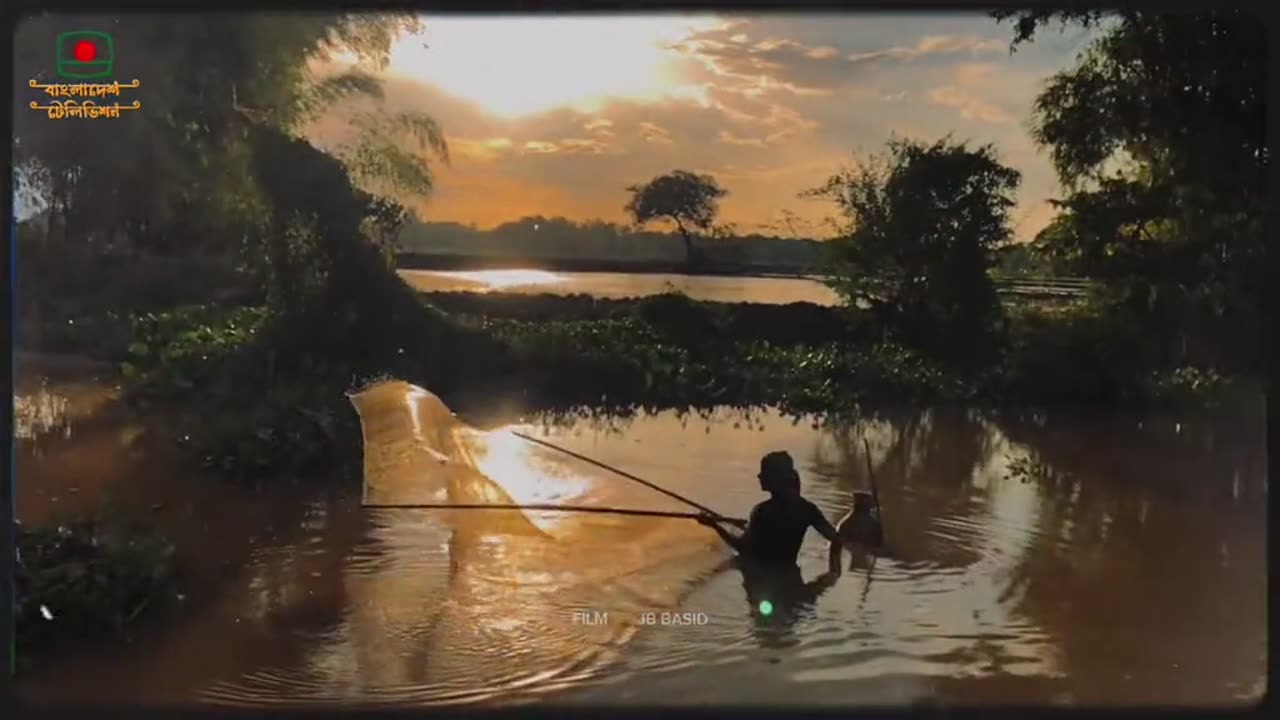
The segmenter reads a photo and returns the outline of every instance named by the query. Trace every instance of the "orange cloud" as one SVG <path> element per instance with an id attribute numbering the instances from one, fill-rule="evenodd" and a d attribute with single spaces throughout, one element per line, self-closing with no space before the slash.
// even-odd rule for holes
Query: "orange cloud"
<path id="1" fill-rule="evenodd" d="M 736 145 L 752 146 L 763 148 L 767 142 L 764 139 L 739 137 L 727 130 L 721 130 L 717 138 L 719 142 Z"/>
<path id="2" fill-rule="evenodd" d="M 1012 118 L 1001 108 L 993 104 L 981 100 L 965 92 L 954 87 L 942 87 L 931 90 L 928 94 L 929 100 L 935 104 L 958 109 L 962 117 L 992 123 L 1002 124 L 1011 122 Z"/>
<path id="3" fill-rule="evenodd" d="M 522 147 L 523 151 L 527 153 L 553 153 L 559 151 L 559 146 L 555 143 L 543 141 L 526 141 Z"/>
<path id="4" fill-rule="evenodd" d="M 594 134 L 602 136 L 612 136 L 613 133 L 611 129 L 613 125 L 612 121 L 602 117 L 597 117 L 589 120 L 583 125 L 583 129 Z"/>
<path id="5" fill-rule="evenodd" d="M 511 139 L 503 137 L 478 140 L 462 138 L 453 138 L 449 140 L 450 153 L 454 159 L 487 160 L 491 160 L 496 158 L 512 149 L 513 143 Z"/>
<path id="6" fill-rule="evenodd" d="M 566 138 L 559 142 L 560 149 L 564 152 L 572 154 L 576 153 L 591 154 L 603 154 L 615 152 L 614 148 L 609 144 L 596 139 L 584 138 Z"/>
<path id="7" fill-rule="evenodd" d="M 652 122 L 645 121 L 638 124 L 639 135 L 647 142 L 661 144 L 671 144 L 673 141 L 671 134 L 668 130 Z"/>

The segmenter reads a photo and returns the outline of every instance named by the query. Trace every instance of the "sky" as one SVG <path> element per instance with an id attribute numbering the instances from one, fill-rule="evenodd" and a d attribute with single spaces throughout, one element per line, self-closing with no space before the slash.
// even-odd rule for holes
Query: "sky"
<path id="1" fill-rule="evenodd" d="M 677 168 L 712 174 L 730 193 L 721 203 L 721 220 L 749 232 L 777 226 L 785 213 L 795 214 L 800 229 L 818 229 L 834 209 L 828 202 L 797 197 L 861 153 L 879 151 L 892 136 L 934 141 L 948 134 L 960 140 L 994 144 L 1003 161 L 1024 173 L 1014 221 L 1015 239 L 1030 240 L 1053 216 L 1047 201 L 1060 191 L 1046 153 L 1034 145 L 1027 127 L 1037 87 L 1050 75 L 1072 63 L 1089 38 L 1083 31 L 1048 32 L 1010 54 L 1011 28 L 980 14 L 843 14 L 822 16 L 810 14 L 511 17 L 426 17 L 422 34 L 403 38 L 393 47 L 387 83 L 387 108 L 424 110 L 442 124 L 450 149 L 450 165 L 438 169 L 436 190 L 418 210 L 427 220 L 460 222 L 486 227 L 532 215 L 623 221 L 626 187 Z"/>

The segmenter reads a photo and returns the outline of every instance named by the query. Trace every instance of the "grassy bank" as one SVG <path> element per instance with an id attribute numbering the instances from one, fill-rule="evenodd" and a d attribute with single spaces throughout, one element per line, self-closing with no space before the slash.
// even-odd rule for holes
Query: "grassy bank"
<path id="1" fill-rule="evenodd" d="M 358 469 L 360 434 L 343 392 L 379 376 L 394 376 L 429 386 L 449 402 L 454 390 L 520 391 L 534 407 L 610 406 L 683 407 L 774 405 L 793 413 L 842 413 L 864 403 L 1065 406 L 1207 405 L 1222 397 L 1230 383 L 1207 368 L 1158 367 L 1144 348 L 1139 330 L 1083 304 L 1049 309 L 1031 306 L 1013 310 L 997 364 L 964 373 L 894 342 L 886 331 L 866 313 L 800 303 L 791 305 L 701 303 L 673 293 L 636 300 L 605 300 L 587 297 L 478 295 L 465 293 L 424 294 L 423 302 L 444 312 L 438 319 L 450 336 L 380 338 L 379 348 L 314 345 L 308 352 L 286 352 L 268 311 L 256 306 L 191 306 L 161 313 L 134 314 L 128 321 L 128 341 L 121 352 L 120 320 L 95 324 L 87 317 L 78 319 L 80 349 L 109 353 L 129 379 L 131 402 L 164 403 L 175 409 L 174 434 L 202 464 L 232 476 L 252 478 L 289 473 L 345 473 Z M 100 343 L 86 328 L 101 328 L 113 341 Z M 334 338 L 351 337 L 328 321 Z M 473 366 L 469 379 L 460 377 L 462 363 Z"/>
<path id="2" fill-rule="evenodd" d="M 1011 310 L 1006 334 L 995 365 L 966 373 L 894 342 L 885 328 L 867 313 L 800 303 L 787 306 L 698 302 L 679 295 L 662 295 L 638 300 L 451 294 L 429 294 L 428 301 L 448 309 L 461 319 L 512 343 L 520 352 L 544 402 L 590 402 L 604 394 L 615 402 L 662 406 L 721 404 L 771 404 L 793 412 L 841 413 L 863 403 L 1134 407 L 1211 404 L 1223 396 L 1229 383 L 1210 369 L 1159 367 L 1137 329 L 1087 304 L 1060 306 L 1025 305 Z"/>

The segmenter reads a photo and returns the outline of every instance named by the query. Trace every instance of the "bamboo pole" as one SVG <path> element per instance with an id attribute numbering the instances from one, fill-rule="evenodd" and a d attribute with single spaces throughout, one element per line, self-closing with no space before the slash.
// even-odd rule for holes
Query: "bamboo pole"
<path id="1" fill-rule="evenodd" d="M 366 504 L 361 507 L 368 509 L 419 509 L 442 510 L 487 510 L 576 512 L 688 519 L 697 519 L 702 517 L 702 513 L 621 508 L 544 504 L 460 504 L 438 503 L 422 503 L 418 504 Z M 735 524 L 745 524 L 745 520 L 712 514 L 716 519 Z"/>
<path id="2" fill-rule="evenodd" d="M 516 431 L 511 431 L 513 435 L 522 439 L 560 452 L 638 483 L 708 514 L 713 516 L 720 517 L 719 513 L 690 499 L 622 470 L 556 445 L 547 441 L 532 437 Z"/>

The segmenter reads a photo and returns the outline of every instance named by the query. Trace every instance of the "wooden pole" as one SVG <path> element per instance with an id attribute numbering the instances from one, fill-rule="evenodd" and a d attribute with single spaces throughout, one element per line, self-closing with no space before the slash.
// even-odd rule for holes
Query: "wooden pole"
<path id="1" fill-rule="evenodd" d="M 863 441 L 865 454 L 865 458 L 868 470 L 869 480 L 872 490 L 873 500 L 878 516 L 882 516 L 880 505 L 878 490 L 874 472 L 871 461 L 871 455 L 868 441 L 864 436 Z"/>
<path id="2" fill-rule="evenodd" d="M 548 504 L 460 504 L 438 503 L 421 503 L 419 504 L 365 504 L 361 507 L 369 509 L 418 509 L 441 510 L 497 510 L 520 511 L 576 512 L 687 519 L 699 519 L 703 513 L 633 509 L 623 508 L 580 506 Z M 745 525 L 745 520 L 712 514 L 718 520 L 738 525 Z"/>
<path id="3" fill-rule="evenodd" d="M 708 514 L 719 517 L 719 513 L 690 499 L 622 470 L 540 439 L 532 437 L 516 431 L 511 431 L 513 435 L 522 439 L 560 452 L 638 483 Z"/>

